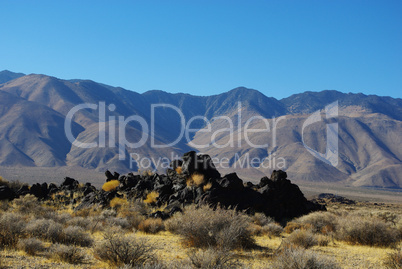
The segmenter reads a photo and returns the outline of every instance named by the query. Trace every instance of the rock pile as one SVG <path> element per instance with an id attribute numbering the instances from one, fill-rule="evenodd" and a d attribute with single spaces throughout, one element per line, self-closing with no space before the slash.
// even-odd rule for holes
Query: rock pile
<path id="1" fill-rule="evenodd" d="M 0 188 L 0 198 L 10 199 L 30 193 L 41 199 L 46 199 L 51 195 L 63 191 L 71 194 L 69 199 L 65 199 L 65 203 L 76 204 L 77 210 L 97 204 L 105 207 L 109 206 L 111 200 L 116 197 L 121 197 L 125 194 L 129 198 L 134 198 L 146 200 L 152 205 L 158 207 L 166 205 L 165 210 L 154 212 L 153 217 L 167 218 L 177 211 L 181 211 L 184 206 L 191 204 L 207 204 L 213 207 L 220 206 L 228 208 L 233 208 L 251 213 L 262 212 L 278 221 L 284 221 L 317 210 L 325 210 L 324 206 L 307 200 L 297 185 L 291 183 L 284 171 L 273 171 L 270 178 L 264 176 L 256 186 L 250 182 L 245 183 L 234 173 L 228 174 L 222 177 L 215 167 L 209 155 L 198 155 L 193 150 L 183 155 L 182 160 L 175 160 L 170 164 L 170 168 L 162 175 L 149 173 L 142 175 L 136 175 L 132 173 L 121 175 L 117 173 L 106 172 L 106 182 L 117 180 L 118 187 L 110 190 L 98 190 L 89 183 L 82 186 L 74 179 L 67 177 L 59 188 L 54 184 L 34 184 L 30 189 L 25 186 L 14 193 L 10 193 L 10 188 Z M 74 192 L 82 192 L 82 198 L 78 200 L 72 198 Z"/>

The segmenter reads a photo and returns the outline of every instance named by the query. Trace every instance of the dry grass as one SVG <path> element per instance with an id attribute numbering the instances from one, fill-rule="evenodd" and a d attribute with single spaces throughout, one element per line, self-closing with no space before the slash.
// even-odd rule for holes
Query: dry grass
<path id="1" fill-rule="evenodd" d="M 289 247 L 282 250 L 275 258 L 273 264 L 271 268 L 280 269 L 336 269 L 341 268 L 334 260 L 316 252 L 306 250 L 298 248 L 293 247 Z"/>
<path id="2" fill-rule="evenodd" d="M 308 228 L 312 230 L 313 232 L 317 233 L 328 234 L 334 232 L 336 228 L 338 216 L 330 212 L 314 212 L 307 215 L 301 217 L 293 221 L 299 224 L 301 224 L 301 227 Z"/>
<path id="3" fill-rule="evenodd" d="M 0 217 L 0 248 L 7 247 L 15 247 L 19 239 L 24 236 L 24 230 L 26 225 L 23 216 L 19 214 L 10 212 L 5 212 Z"/>
<path id="4" fill-rule="evenodd" d="M 211 189 L 212 185 L 212 183 L 208 183 L 203 186 L 203 191 L 205 192 Z"/>
<path id="5" fill-rule="evenodd" d="M 152 245 L 148 244 L 146 240 L 136 238 L 134 235 L 125 235 L 121 230 L 117 229 L 111 229 L 103 234 L 103 240 L 96 245 L 94 252 L 95 258 L 108 263 L 113 266 L 128 265 L 133 266 L 142 265 L 154 259 L 154 248 Z"/>
<path id="6" fill-rule="evenodd" d="M 389 224 L 385 222 L 375 218 L 368 218 L 355 215 L 350 215 L 339 219 L 339 222 L 337 230 L 336 235 L 338 239 L 346 241 L 352 244 L 358 244 L 371 246 L 392 247 L 396 246 L 400 239 L 400 235 L 397 229 Z"/>
<path id="7" fill-rule="evenodd" d="M 153 192 L 148 193 L 146 199 L 145 198 L 144 203 L 149 204 L 155 204 L 157 201 L 158 196 L 159 198 L 159 193 L 155 191 L 151 191 Z"/>
<path id="8" fill-rule="evenodd" d="M 79 264 L 84 262 L 85 256 L 84 254 L 78 247 L 74 246 L 68 246 L 60 244 L 56 244 L 52 246 L 51 253 L 52 258 L 56 260 L 72 264 Z"/>
<path id="9" fill-rule="evenodd" d="M 155 234 L 165 229 L 162 219 L 158 218 L 148 218 L 139 223 L 138 228 L 138 230 L 144 232 L 148 234 Z"/>
<path id="10" fill-rule="evenodd" d="M 287 237 L 286 242 L 287 242 L 293 245 L 301 247 L 306 249 L 318 245 L 318 237 L 309 230 L 295 230 Z"/>
<path id="11" fill-rule="evenodd" d="M 398 269 L 402 268 L 402 248 L 401 250 L 395 251 L 391 253 L 388 254 L 384 262 L 385 267 L 388 269 Z"/>
<path id="12" fill-rule="evenodd" d="M 44 207 L 42 202 L 34 201 L 34 210 L 40 214 L 36 215 L 19 209 L 29 206 L 27 202 L 30 198 L 22 201 L 18 207 L 4 206 L 6 212 L 0 212 L 0 241 L 9 238 L 13 243 L 2 246 L 2 265 L 8 268 L 71 268 L 70 262 L 74 264 L 74 268 L 105 268 L 109 265 L 116 266 L 110 261 L 95 258 L 97 250 L 92 247 L 82 247 L 76 243 L 87 236 L 97 247 L 105 242 L 101 232 L 110 230 L 114 227 L 123 227 L 117 236 L 125 242 L 134 236 L 135 242 L 139 243 L 146 239 L 146 246 L 156 246 L 152 250 L 152 261 L 164 261 L 151 264 L 147 262 L 137 268 L 219 268 L 220 264 L 228 264 L 233 268 L 240 266 L 248 268 L 282 268 L 275 265 L 279 247 L 295 236 L 281 233 L 281 228 L 270 219 L 261 214 L 251 217 L 233 211 L 189 208 L 191 212 L 178 213 L 174 218 L 163 222 L 167 230 L 178 234 L 173 234 L 167 231 L 161 231 L 155 234 L 138 231 L 133 235 L 132 227 L 144 222 L 144 216 L 150 213 L 149 208 L 142 201 L 138 202 L 128 201 L 128 203 L 108 210 L 91 210 L 85 213 L 75 214 L 69 206 L 61 210 L 51 211 Z M 328 226 L 325 216 L 309 215 L 292 221 L 298 225 L 302 225 L 304 229 L 302 233 L 312 233 L 318 242 L 306 251 L 298 249 L 303 253 L 310 253 L 318 259 L 312 261 L 313 264 L 321 264 L 322 260 L 326 261 L 323 266 L 335 261 L 344 268 L 391 268 L 391 262 L 400 261 L 400 253 L 390 247 L 401 247 L 401 243 L 396 241 L 389 246 L 377 245 L 369 246 L 350 242 L 334 236 L 337 231 L 323 232 L 322 227 Z M 341 220 L 354 219 L 372 220 L 381 223 L 393 231 L 397 231 L 401 221 L 402 206 L 394 205 L 375 205 L 366 204 L 350 206 L 346 211 L 344 206 L 329 207 L 329 212 L 334 215 L 338 227 L 342 226 Z M 189 226 L 193 226 L 194 235 L 209 242 L 200 249 L 179 232 L 184 229 L 187 233 L 191 233 Z M 25 245 L 34 245 L 35 237 L 45 241 L 41 244 L 50 251 L 39 251 L 28 254 L 29 249 L 39 250 L 41 248 L 27 247 L 26 253 L 20 242 L 34 242 Z M 246 238 L 250 237 L 259 248 L 248 248 L 239 243 L 244 227 L 247 231 Z M 59 245 L 54 243 L 63 243 L 66 234 L 71 234 L 69 245 Z M 52 252 L 56 247 L 64 249 L 59 256 L 47 254 Z M 303 243 L 308 242 L 309 236 L 297 236 L 298 241 Z M 249 229 L 255 226 L 261 230 L 253 237 Z M 208 245 L 215 245 L 213 252 Z M 278 229 L 274 232 L 265 232 L 265 231 Z M 75 256 L 79 258 L 62 258 Z M 188 252 L 195 254 L 189 257 Z M 67 228 L 72 230 L 66 233 Z M 97 228 L 93 229 L 95 223 Z"/>
<path id="13" fill-rule="evenodd" d="M 128 203 L 127 199 L 116 197 L 114 197 L 110 202 L 110 207 L 115 208 L 120 208 L 124 206 L 128 205 Z"/>
<path id="14" fill-rule="evenodd" d="M 255 244 L 254 240 L 248 227 L 250 223 L 247 217 L 233 210 L 218 209 L 214 210 L 206 206 L 201 206 L 199 209 L 194 206 L 190 206 L 185 209 L 184 214 L 176 214 L 169 220 L 168 229 L 173 232 L 182 236 L 184 244 L 189 246 L 205 248 L 214 247 L 232 249 L 253 247 Z"/>
<path id="15" fill-rule="evenodd" d="M 28 254 L 29 255 L 36 255 L 38 251 L 39 252 L 43 251 L 45 248 L 43 242 L 36 238 L 29 238 L 25 239 L 20 239 L 17 244 L 17 249 L 21 250 Z"/>
<path id="16" fill-rule="evenodd" d="M 204 184 L 205 183 L 204 174 L 194 173 L 187 179 L 186 183 L 188 187 L 195 186 L 200 186 Z"/>
<path id="17" fill-rule="evenodd" d="M 183 167 L 180 166 L 176 167 L 175 172 L 176 170 L 176 173 L 180 175 L 181 173 L 182 175 L 182 168 Z"/>

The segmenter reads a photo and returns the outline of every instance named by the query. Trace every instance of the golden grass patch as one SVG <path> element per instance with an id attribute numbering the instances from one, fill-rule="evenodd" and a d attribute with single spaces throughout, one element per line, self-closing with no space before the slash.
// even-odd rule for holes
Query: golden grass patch
<path id="1" fill-rule="evenodd" d="M 188 187 L 195 186 L 200 186 L 205 183 L 204 174 L 194 173 L 187 179 L 186 183 Z"/>
<path id="2" fill-rule="evenodd" d="M 158 196 L 159 198 L 159 193 L 155 191 L 151 191 L 153 192 L 148 193 L 146 199 L 145 198 L 144 203 L 150 204 L 158 202 L 157 201 Z"/>
<path id="3" fill-rule="evenodd" d="M 128 203 L 127 199 L 116 197 L 114 197 L 110 202 L 110 207 L 115 208 L 119 208 L 128 204 Z"/>
<path id="4" fill-rule="evenodd" d="M 175 172 L 176 170 L 176 173 L 180 175 L 181 173 L 182 175 L 182 168 L 183 167 L 180 166 L 176 167 Z"/>
<path id="5" fill-rule="evenodd" d="M 102 189 L 105 191 L 111 191 L 115 190 L 119 185 L 121 183 L 117 180 L 113 180 L 109 181 L 103 184 Z"/>

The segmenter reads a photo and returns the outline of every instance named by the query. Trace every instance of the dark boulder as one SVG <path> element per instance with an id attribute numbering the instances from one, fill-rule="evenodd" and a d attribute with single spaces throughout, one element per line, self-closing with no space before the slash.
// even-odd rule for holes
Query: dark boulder
<path id="1" fill-rule="evenodd" d="M 155 219 L 159 218 L 163 220 L 165 220 L 169 218 L 171 216 L 167 213 L 162 211 L 157 211 L 153 213 L 149 215 L 148 214 L 148 218 L 155 218 Z"/>
<path id="2" fill-rule="evenodd" d="M 108 170 L 106 172 L 105 170 L 106 182 L 107 182 L 115 179 L 112 173 Z"/>
<path id="3" fill-rule="evenodd" d="M 57 193 L 59 190 L 59 189 L 56 184 L 52 183 L 50 183 L 48 188 L 49 192 L 49 195 Z"/>
<path id="4" fill-rule="evenodd" d="M 74 179 L 69 177 L 65 177 L 63 183 L 61 184 L 61 188 L 64 190 L 76 190 L 78 187 L 79 183 L 78 181 Z"/>
<path id="5" fill-rule="evenodd" d="M 29 194 L 30 191 L 28 185 L 23 185 L 16 193 L 17 196 L 23 196 Z"/>
<path id="6" fill-rule="evenodd" d="M 47 183 L 46 182 L 42 184 L 37 183 L 32 185 L 30 189 L 30 193 L 39 199 L 46 199 L 48 196 L 49 192 Z"/>
<path id="7" fill-rule="evenodd" d="M 8 186 L 7 185 L 3 185 L 1 186 L 0 187 L 0 200 L 11 200 L 15 198 L 16 196 L 15 192 Z"/>
<path id="8" fill-rule="evenodd" d="M 287 173 L 281 170 L 274 170 L 271 175 L 271 181 L 278 181 L 287 179 Z"/>
<path id="9" fill-rule="evenodd" d="M 84 196 L 88 195 L 89 193 L 96 192 L 96 188 L 90 183 L 86 183 L 84 186 L 83 191 Z"/>
<path id="10" fill-rule="evenodd" d="M 243 181 L 238 177 L 236 173 L 232 173 L 224 176 L 223 178 L 217 179 L 217 182 L 224 188 L 232 189 L 233 190 L 240 190 L 244 188 Z"/>
<path id="11" fill-rule="evenodd" d="M 294 218 L 308 213 L 314 210 L 318 210 L 320 207 L 315 208 L 305 197 L 297 185 L 292 184 L 290 180 L 286 179 L 286 173 L 280 170 L 273 172 L 273 175 L 270 180 L 266 182 L 265 186 L 259 189 L 258 191 L 266 201 L 265 209 L 263 210 L 266 215 L 273 217 L 278 221 Z"/>
<path id="12" fill-rule="evenodd" d="M 192 152 L 185 153 L 183 156 L 182 171 L 183 175 L 188 176 L 193 175 L 191 174 L 198 173 L 204 175 L 205 179 L 209 179 L 211 178 L 215 179 L 220 178 L 220 174 L 216 169 L 215 165 L 213 164 L 212 160 L 209 155 L 197 155 L 195 151 L 190 151 Z"/>

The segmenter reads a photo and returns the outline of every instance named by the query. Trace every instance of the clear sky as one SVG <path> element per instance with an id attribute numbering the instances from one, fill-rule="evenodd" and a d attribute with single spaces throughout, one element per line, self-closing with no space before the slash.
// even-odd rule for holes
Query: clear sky
<path id="1" fill-rule="evenodd" d="M 298 1 L 195 1 L 186 0 L 180 1 L 36 1 L 0 0 L 0 70 L 7 69 L 14 72 L 46 74 L 65 79 L 79 78 L 91 80 L 140 92 L 156 89 L 171 92 L 183 92 L 198 95 L 209 95 L 224 92 L 239 86 L 253 88 L 278 99 L 307 90 L 316 91 L 331 89 L 347 92 L 361 92 L 402 98 L 402 1 L 336 0 Z"/>

